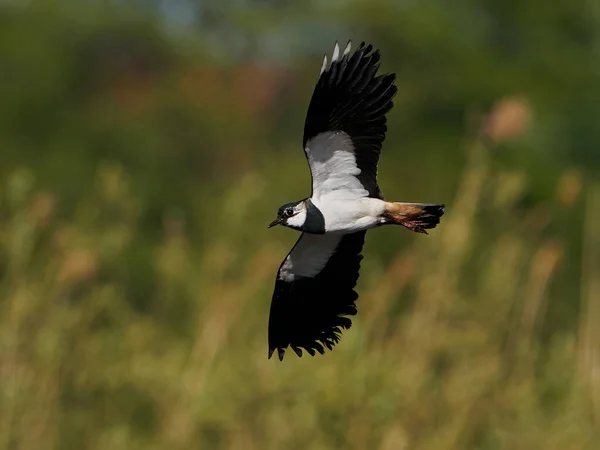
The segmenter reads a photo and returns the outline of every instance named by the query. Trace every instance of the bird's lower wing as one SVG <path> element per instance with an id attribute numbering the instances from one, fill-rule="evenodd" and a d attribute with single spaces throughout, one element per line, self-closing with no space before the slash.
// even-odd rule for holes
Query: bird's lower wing
<path id="1" fill-rule="evenodd" d="M 339 341 L 341 330 L 350 328 L 351 320 L 347 316 L 355 315 L 357 311 L 355 303 L 358 296 L 354 289 L 358 279 L 364 241 L 366 230 L 347 235 L 317 235 L 303 234 L 282 264 L 279 270 L 272 299 L 269 323 L 269 359 L 277 348 L 279 360 L 284 358 L 285 349 L 289 346 L 301 357 L 303 347 L 311 356 L 317 352 L 324 353 L 324 346 L 330 349 Z"/>

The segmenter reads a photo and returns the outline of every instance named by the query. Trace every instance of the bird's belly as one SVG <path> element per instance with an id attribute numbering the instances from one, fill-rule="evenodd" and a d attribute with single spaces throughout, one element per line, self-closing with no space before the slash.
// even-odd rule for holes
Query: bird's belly
<path id="1" fill-rule="evenodd" d="M 327 233 L 334 232 L 346 234 L 369 229 L 381 225 L 381 214 L 383 211 L 383 201 L 372 198 L 362 198 L 349 200 L 339 199 L 322 199 L 318 207 L 325 219 L 325 229 Z"/>

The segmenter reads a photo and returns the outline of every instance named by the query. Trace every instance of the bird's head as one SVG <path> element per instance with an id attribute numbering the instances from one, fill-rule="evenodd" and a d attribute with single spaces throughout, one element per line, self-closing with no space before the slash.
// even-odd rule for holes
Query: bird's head
<path id="1" fill-rule="evenodd" d="M 305 224 L 307 213 L 306 200 L 302 200 L 297 202 L 285 204 L 279 208 L 277 218 L 267 226 L 270 228 L 276 225 L 283 225 L 295 229 L 302 230 Z"/>

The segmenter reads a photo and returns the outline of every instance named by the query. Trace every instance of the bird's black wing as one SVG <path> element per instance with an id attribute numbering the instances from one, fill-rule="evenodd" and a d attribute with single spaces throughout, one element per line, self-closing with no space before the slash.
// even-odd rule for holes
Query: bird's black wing
<path id="1" fill-rule="evenodd" d="M 336 42 L 330 66 L 325 55 L 321 72 L 310 102 L 305 123 L 303 145 L 311 171 L 314 197 L 336 189 L 354 190 L 360 196 L 383 198 L 377 182 L 377 164 L 387 129 L 386 122 L 386 115 L 393 106 L 392 100 L 397 91 L 395 84 L 395 74 L 376 75 L 379 65 L 380 53 L 369 44 L 361 43 L 354 53 L 350 56 L 350 41 L 341 56 L 339 46 Z M 368 193 L 360 193 L 361 188 Z"/>
<path id="2" fill-rule="evenodd" d="M 350 328 L 351 320 L 347 317 L 357 314 L 355 302 L 359 296 L 354 290 L 358 278 L 362 251 L 366 230 L 347 235 L 322 235 L 302 234 L 294 247 L 280 266 L 277 277 L 271 305 L 268 334 L 270 358 L 277 348 L 279 360 L 284 358 L 285 349 L 289 346 L 301 357 L 303 348 L 313 356 L 315 352 L 324 353 L 324 347 L 331 349 L 340 339 L 341 330 Z"/>

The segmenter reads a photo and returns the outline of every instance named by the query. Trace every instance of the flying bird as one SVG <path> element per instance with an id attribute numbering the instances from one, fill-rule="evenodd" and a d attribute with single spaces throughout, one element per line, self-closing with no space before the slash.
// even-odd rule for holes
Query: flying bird
<path id="1" fill-rule="evenodd" d="M 354 290 L 358 277 L 366 230 L 388 224 L 400 225 L 419 234 L 438 225 L 445 210 L 444 204 L 403 203 L 386 201 L 378 185 L 377 176 L 378 160 L 387 129 L 386 116 L 393 106 L 392 100 L 396 93 L 395 73 L 376 76 L 379 66 L 380 52 L 362 42 L 351 56 L 351 41 L 342 52 L 336 42 L 329 65 L 325 55 L 318 80 L 309 105 L 304 129 L 303 146 L 312 177 L 312 192 L 310 197 L 280 206 L 276 218 L 269 226 L 281 225 L 303 232 L 278 269 L 272 300 L 268 328 L 269 359 L 277 349 L 279 360 L 283 359 L 286 348 L 291 347 L 298 356 L 302 356 L 302 348 L 312 355 L 329 350 L 340 340 L 341 330 L 350 328 L 351 320 L 347 317 L 357 314 L 356 302 L 358 295 Z"/>

